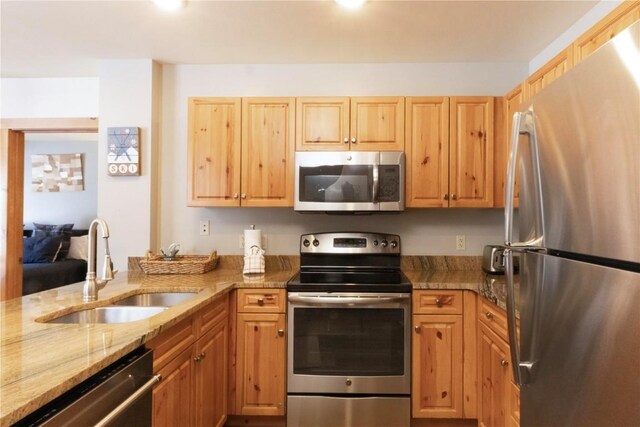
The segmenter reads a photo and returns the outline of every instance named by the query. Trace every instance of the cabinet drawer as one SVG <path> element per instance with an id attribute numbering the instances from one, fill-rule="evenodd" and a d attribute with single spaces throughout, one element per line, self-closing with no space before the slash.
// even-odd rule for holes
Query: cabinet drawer
<path id="1" fill-rule="evenodd" d="M 478 318 L 494 332 L 503 339 L 508 342 L 508 333 L 506 312 L 502 309 L 482 298 L 479 298 Z"/>
<path id="2" fill-rule="evenodd" d="M 146 345 L 147 347 L 154 350 L 154 359 L 153 364 L 154 372 L 156 372 L 170 361 L 189 347 L 195 340 L 196 335 L 195 331 L 194 316 L 190 317 L 180 322 L 151 340 Z"/>
<path id="3" fill-rule="evenodd" d="M 228 316 L 228 306 L 229 308 L 228 293 L 223 296 L 199 311 L 200 317 L 198 328 L 198 336 L 201 336 L 208 331 L 215 325 Z"/>
<path id="4" fill-rule="evenodd" d="M 286 306 L 286 290 L 282 289 L 238 289 L 238 312 L 257 313 L 284 313 Z"/>
<path id="5" fill-rule="evenodd" d="M 414 291 L 413 296 L 413 312 L 416 314 L 463 314 L 463 295 L 462 291 L 434 290 L 426 290 L 424 291 Z"/>

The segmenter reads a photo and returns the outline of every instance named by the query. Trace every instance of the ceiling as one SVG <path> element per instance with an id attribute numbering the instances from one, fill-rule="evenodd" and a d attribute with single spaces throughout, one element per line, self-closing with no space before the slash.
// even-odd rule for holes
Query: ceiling
<path id="1" fill-rule="evenodd" d="M 337 6 L 332 0 L 242 1 L 188 0 L 187 6 L 175 13 L 163 12 L 147 0 L 115 1 L 62 1 L 0 0 L 0 72 L 2 77 L 66 77 L 97 76 L 99 59 L 153 58 L 163 63 L 197 64 L 378 63 L 466 62 L 528 62 L 597 3 L 597 1 L 451 1 L 370 1 L 359 11 L 350 11 Z"/>

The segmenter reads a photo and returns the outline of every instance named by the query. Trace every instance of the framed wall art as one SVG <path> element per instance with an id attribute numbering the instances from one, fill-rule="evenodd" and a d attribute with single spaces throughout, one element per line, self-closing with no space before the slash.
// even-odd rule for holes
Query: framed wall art
<path id="1" fill-rule="evenodd" d="M 110 127 L 108 130 L 108 174 L 112 176 L 140 176 L 140 147 L 139 128 L 135 127 Z"/>
<path id="2" fill-rule="evenodd" d="M 37 192 L 61 192 L 84 191 L 83 173 L 82 164 L 82 154 L 78 153 L 72 154 L 36 154 L 31 156 L 32 170 L 32 191 Z"/>

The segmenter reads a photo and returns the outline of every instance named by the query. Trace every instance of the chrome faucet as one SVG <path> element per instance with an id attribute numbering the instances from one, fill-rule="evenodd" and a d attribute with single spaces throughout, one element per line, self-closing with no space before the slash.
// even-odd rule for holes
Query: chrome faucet
<path id="1" fill-rule="evenodd" d="M 114 278 L 115 273 L 111 259 L 108 242 L 109 234 L 108 226 L 104 220 L 97 218 L 91 222 L 88 233 L 88 262 L 86 279 L 83 289 L 83 302 L 95 301 L 97 299 L 99 290 L 105 287 L 108 282 Z M 102 237 L 105 242 L 105 255 L 103 273 L 102 279 L 96 279 L 97 243 L 97 229 L 99 225 L 102 232 Z"/>

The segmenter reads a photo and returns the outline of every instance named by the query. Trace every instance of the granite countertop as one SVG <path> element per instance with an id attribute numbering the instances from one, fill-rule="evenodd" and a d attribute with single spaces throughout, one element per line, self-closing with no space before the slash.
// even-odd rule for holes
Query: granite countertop
<path id="1" fill-rule="evenodd" d="M 241 257 L 230 257 L 211 272 L 198 275 L 149 275 L 133 270 L 121 273 L 100 292 L 98 302 L 82 303 L 82 283 L 65 286 L 0 303 L 0 427 L 7 426 L 19 420 L 203 307 L 218 297 L 236 288 L 284 288 L 288 280 L 297 272 L 299 267 L 294 257 L 280 257 L 267 263 L 267 273 L 263 275 L 246 276 L 241 273 Z M 195 296 L 147 319 L 121 324 L 49 324 L 41 322 L 81 309 L 103 306 L 131 295 L 143 292 L 163 292 L 168 291 L 197 291 Z M 433 257 L 410 257 L 415 259 L 403 260 L 403 271 L 412 282 L 414 289 L 467 289 L 475 291 L 504 308 L 504 281 L 499 278 L 488 280 L 475 261 L 461 270 L 454 270 L 462 266 L 454 264 L 442 265 Z"/>

